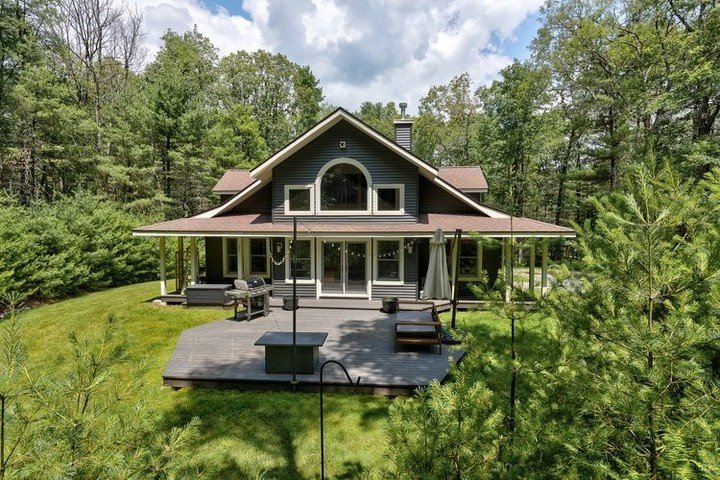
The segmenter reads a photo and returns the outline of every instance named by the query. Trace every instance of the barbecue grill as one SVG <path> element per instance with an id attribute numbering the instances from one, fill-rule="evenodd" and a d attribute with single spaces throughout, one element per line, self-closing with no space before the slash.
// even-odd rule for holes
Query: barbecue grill
<path id="1" fill-rule="evenodd" d="M 261 314 L 267 316 L 270 311 L 269 295 L 272 290 L 272 285 L 265 284 L 264 279 L 258 276 L 251 276 L 243 280 L 234 280 L 234 288 L 225 292 L 225 296 L 233 301 L 234 307 L 234 317 L 236 320 L 241 319 L 250 319 L 254 316 Z M 238 309 L 241 305 L 244 309 Z"/>

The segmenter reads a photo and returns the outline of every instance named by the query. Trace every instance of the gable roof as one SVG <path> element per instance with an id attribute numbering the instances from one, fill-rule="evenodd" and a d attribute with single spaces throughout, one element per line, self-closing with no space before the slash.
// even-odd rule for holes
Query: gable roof
<path id="1" fill-rule="evenodd" d="M 218 194 L 235 194 L 243 190 L 255 181 L 250 174 L 250 170 L 240 170 L 232 169 L 226 171 L 213 188 L 212 191 Z"/>
<path id="2" fill-rule="evenodd" d="M 211 218 L 231 210 L 263 185 L 271 181 L 273 168 L 300 150 L 329 129 L 342 121 L 346 121 L 350 124 L 399 156 L 417 166 L 419 173 L 474 209 L 492 218 L 508 218 L 507 214 L 476 202 L 446 180 L 440 177 L 439 170 L 433 166 L 386 137 L 342 108 L 338 108 L 315 125 L 249 172 L 249 176 L 256 181 L 247 185 L 232 198 L 220 206 L 195 216 L 199 218 Z"/>
<path id="3" fill-rule="evenodd" d="M 488 183 L 480 166 L 451 166 L 447 167 L 438 167 L 438 173 L 439 177 L 463 192 L 470 193 L 484 193 L 488 191 Z"/>

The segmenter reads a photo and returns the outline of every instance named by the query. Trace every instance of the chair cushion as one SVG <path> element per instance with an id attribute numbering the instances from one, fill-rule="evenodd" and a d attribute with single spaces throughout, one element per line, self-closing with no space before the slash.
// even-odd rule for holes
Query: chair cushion
<path id="1" fill-rule="evenodd" d="M 435 327 L 430 325 L 396 325 L 396 335 L 400 337 L 408 337 L 431 338 L 437 337 L 437 331 Z"/>

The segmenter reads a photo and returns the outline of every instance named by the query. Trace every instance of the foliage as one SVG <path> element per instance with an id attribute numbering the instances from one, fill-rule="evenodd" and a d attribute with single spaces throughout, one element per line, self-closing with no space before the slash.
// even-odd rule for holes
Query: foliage
<path id="1" fill-rule="evenodd" d="M 48 206 L 41 204 L 26 206 L 6 197 L 0 200 L 0 223 L 4 226 L 0 231 L 0 293 L 17 291 L 36 299 L 51 299 L 114 285 L 130 284 L 153 277 L 156 273 L 156 257 L 153 246 L 146 240 L 132 238 L 131 229 L 147 221 L 151 218 L 134 215 L 99 197 L 84 194 L 63 198 Z"/>
<path id="2" fill-rule="evenodd" d="M 418 412 L 435 402 L 448 401 L 473 386 L 488 395 L 466 405 L 462 417 L 477 426 L 475 435 L 497 441 L 499 454 L 493 458 L 481 449 L 473 461 L 488 461 L 487 470 L 495 478 L 715 478 L 720 468 L 717 457 L 720 419 L 717 369 L 720 347 L 718 332 L 720 302 L 720 240 L 718 199 L 720 172 L 714 171 L 696 186 L 680 179 L 678 173 L 668 166 L 660 166 L 651 160 L 627 178 L 626 193 L 593 200 L 596 220 L 582 228 L 580 247 L 583 257 L 579 283 L 556 280 L 555 290 L 542 304 L 546 334 L 540 342 L 527 340 L 530 315 L 517 313 L 517 303 L 497 315 L 518 322 L 517 339 L 504 335 L 490 344 L 474 335 L 463 338 L 471 350 L 459 368 L 458 380 L 432 389 L 401 407 L 393 407 L 392 449 L 402 451 L 397 469 L 420 478 L 427 467 L 418 462 L 426 445 L 439 435 L 432 429 L 422 429 L 408 442 L 402 430 L 415 423 Z M 512 423 L 481 423 L 498 412 L 509 412 Z M 446 412 L 438 422 L 446 433 L 454 416 Z M 508 389 L 508 378 L 517 383 Z"/>

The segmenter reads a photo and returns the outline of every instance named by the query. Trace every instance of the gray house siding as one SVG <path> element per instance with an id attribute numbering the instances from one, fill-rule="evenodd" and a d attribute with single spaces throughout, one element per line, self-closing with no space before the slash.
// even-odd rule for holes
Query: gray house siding
<path id="1" fill-rule="evenodd" d="M 292 296 L 292 282 L 286 282 L 286 266 L 284 262 L 278 266 L 276 263 L 281 258 L 285 258 L 285 239 L 282 237 L 273 237 L 271 240 L 271 245 L 273 256 L 277 260 L 271 264 L 272 272 L 273 291 L 272 295 L 275 297 Z M 317 292 L 316 283 L 311 284 L 301 283 L 297 283 L 297 293 L 298 297 L 310 297 L 315 298 Z M 315 266 L 315 273 L 317 279 L 317 273 L 318 263 L 316 259 Z M 277 252 L 279 247 L 280 253 Z"/>
<path id="2" fill-rule="evenodd" d="M 274 168 L 272 202 L 273 222 L 290 222 L 293 218 L 284 214 L 284 185 L 302 185 L 314 183 L 322 167 L 332 160 L 344 157 L 353 159 L 363 164 L 370 174 L 373 184 L 394 183 L 404 183 L 404 215 L 332 215 L 298 216 L 299 220 L 305 222 L 331 222 L 335 221 L 352 222 L 362 221 L 385 222 L 415 222 L 418 210 L 418 171 L 416 166 L 392 152 L 346 122 L 342 121 L 317 138 L 298 152 Z M 340 148 L 340 142 L 345 142 L 345 148 Z"/>
<path id="3" fill-rule="evenodd" d="M 478 212 L 469 205 L 455 197 L 430 181 L 423 177 L 419 176 L 419 213 L 475 213 L 482 216 L 482 212 Z"/>
<path id="4" fill-rule="evenodd" d="M 222 238 L 216 237 L 205 237 L 205 244 L 206 272 L 207 284 L 213 284 L 232 283 L 236 277 L 225 277 L 223 274 L 223 257 Z"/>
<path id="5" fill-rule="evenodd" d="M 227 213 L 227 214 L 248 213 L 270 213 L 272 201 L 272 182 L 263 187 Z"/>

